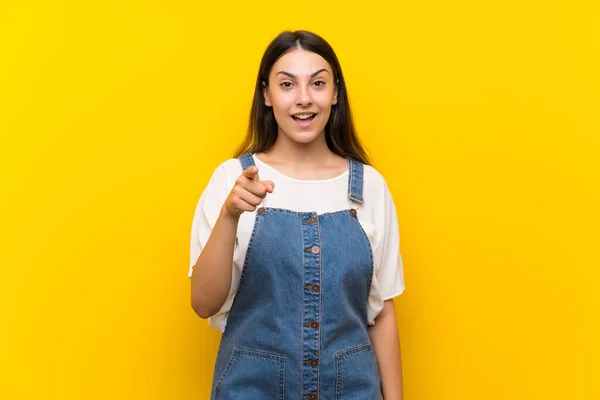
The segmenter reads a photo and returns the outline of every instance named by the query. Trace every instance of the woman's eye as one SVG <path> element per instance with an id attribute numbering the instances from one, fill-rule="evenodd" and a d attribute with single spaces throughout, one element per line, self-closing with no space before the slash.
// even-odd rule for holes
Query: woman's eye
<path id="1" fill-rule="evenodd" d="M 280 85 L 281 87 L 286 88 L 286 89 L 291 87 L 293 83 L 289 82 L 282 82 Z M 315 81 L 314 84 L 318 87 L 323 87 L 326 83 L 325 81 L 319 80 L 320 81 Z"/>

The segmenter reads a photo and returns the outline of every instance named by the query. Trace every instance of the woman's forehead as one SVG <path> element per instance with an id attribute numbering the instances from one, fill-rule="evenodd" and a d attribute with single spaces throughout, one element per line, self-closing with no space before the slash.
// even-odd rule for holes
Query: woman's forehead
<path id="1" fill-rule="evenodd" d="M 323 57 L 316 53 L 300 49 L 296 49 L 285 54 L 272 66 L 271 75 L 274 75 L 281 71 L 284 71 L 298 76 L 303 75 L 310 75 L 324 68 L 331 73 L 331 68 L 328 62 Z"/>

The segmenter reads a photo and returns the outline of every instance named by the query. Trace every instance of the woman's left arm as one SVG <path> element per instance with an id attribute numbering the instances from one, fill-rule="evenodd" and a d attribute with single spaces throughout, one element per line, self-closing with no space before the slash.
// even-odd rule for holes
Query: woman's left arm
<path id="1" fill-rule="evenodd" d="M 397 327 L 397 323 L 393 299 L 384 300 L 384 307 L 375 319 L 375 325 L 368 327 L 375 352 L 378 368 L 381 376 L 383 396 L 384 400 L 403 400 L 403 388 L 401 358 L 400 345 Z"/>

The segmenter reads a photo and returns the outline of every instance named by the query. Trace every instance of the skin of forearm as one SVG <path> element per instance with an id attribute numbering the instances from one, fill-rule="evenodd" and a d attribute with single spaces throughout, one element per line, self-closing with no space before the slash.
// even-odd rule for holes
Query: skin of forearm
<path id="1" fill-rule="evenodd" d="M 403 400 L 403 386 L 400 347 L 395 310 L 393 299 L 384 301 L 384 307 L 375 319 L 375 324 L 369 327 L 369 331 L 375 352 L 378 368 L 381 376 L 383 397 L 386 400 Z"/>
<path id="2" fill-rule="evenodd" d="M 191 305 L 196 314 L 202 318 L 207 318 L 217 313 L 225 302 L 230 290 L 232 275 L 232 263 L 239 216 L 233 216 L 223 207 L 207 242 L 194 266 L 191 281 Z"/>

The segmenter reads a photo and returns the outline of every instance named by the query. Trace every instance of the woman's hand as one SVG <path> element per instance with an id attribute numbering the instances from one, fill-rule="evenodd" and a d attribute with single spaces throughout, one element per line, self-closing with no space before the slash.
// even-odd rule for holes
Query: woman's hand
<path id="1" fill-rule="evenodd" d="M 270 181 L 260 181 L 258 177 L 258 166 L 251 166 L 245 170 L 237 179 L 233 187 L 223 205 L 222 212 L 226 215 L 237 219 L 243 212 L 247 211 L 251 212 L 256 210 L 256 208 L 266 196 L 267 193 L 272 193 L 274 189 L 274 182 Z"/>

